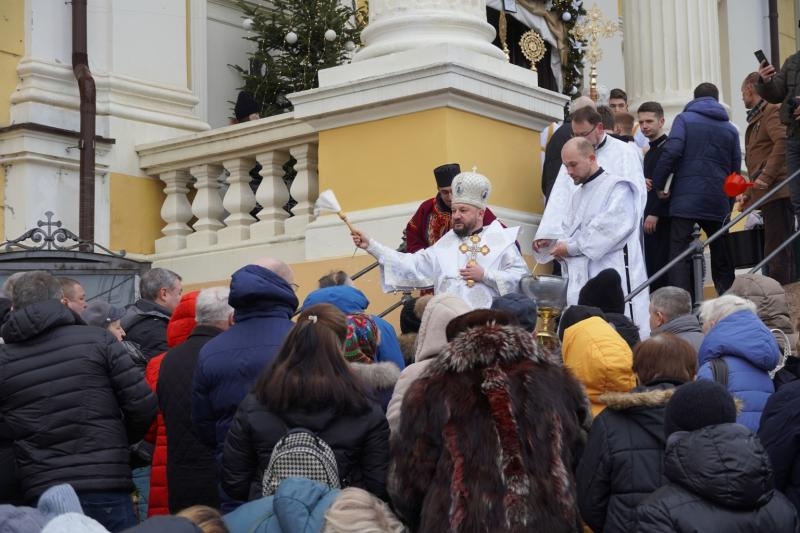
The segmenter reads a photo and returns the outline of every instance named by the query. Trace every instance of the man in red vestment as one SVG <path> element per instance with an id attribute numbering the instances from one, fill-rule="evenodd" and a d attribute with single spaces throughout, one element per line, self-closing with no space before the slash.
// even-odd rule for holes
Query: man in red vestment
<path id="1" fill-rule="evenodd" d="M 455 176 L 460 173 L 460 166 L 456 162 L 436 167 L 433 171 L 436 180 L 438 191 L 436 196 L 423 202 L 408 223 L 404 232 L 406 243 L 406 252 L 412 253 L 430 246 L 440 239 L 451 228 L 451 204 L 452 194 L 451 185 Z M 486 207 L 482 226 L 488 226 L 497 217 Z"/>

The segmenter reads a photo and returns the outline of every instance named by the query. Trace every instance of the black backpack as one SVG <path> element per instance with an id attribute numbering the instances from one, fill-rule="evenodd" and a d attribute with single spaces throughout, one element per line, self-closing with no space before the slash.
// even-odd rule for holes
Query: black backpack
<path id="1" fill-rule="evenodd" d="M 329 445 L 312 431 L 304 428 L 296 428 L 290 430 L 278 441 L 273 449 L 268 465 L 264 472 L 262 483 L 262 490 L 263 496 L 273 495 L 282 481 L 289 477 L 301 477 L 322 483 L 332 488 L 341 488 L 341 484 L 335 455 Z"/>

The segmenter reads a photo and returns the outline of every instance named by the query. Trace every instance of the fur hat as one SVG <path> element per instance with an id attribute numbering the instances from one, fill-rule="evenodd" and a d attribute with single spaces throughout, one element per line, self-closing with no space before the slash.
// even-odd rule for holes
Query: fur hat
<path id="1" fill-rule="evenodd" d="M 462 172 L 453 179 L 452 186 L 453 195 L 451 204 L 467 204 L 481 209 L 486 207 L 491 190 L 491 182 L 484 176 L 475 172 Z"/>
<path id="2" fill-rule="evenodd" d="M 259 113 L 260 111 L 258 104 L 250 93 L 246 91 L 240 91 L 237 98 L 234 111 L 237 122 L 241 122 L 254 113 Z"/>
<path id="3" fill-rule="evenodd" d="M 537 307 L 535 301 L 519 293 L 509 293 L 493 299 L 490 309 L 497 310 L 506 311 L 514 315 L 522 328 L 530 332 L 535 329 L 537 320 Z"/>
<path id="4" fill-rule="evenodd" d="M 82 318 L 88 325 L 101 327 L 105 328 L 114 321 L 119 320 L 125 315 L 125 310 L 111 305 L 107 302 L 99 300 L 90 301 L 82 314 Z"/>
<path id="5" fill-rule="evenodd" d="M 454 177 L 461 172 L 459 163 L 452 163 L 450 164 L 446 164 L 436 167 L 433 171 L 437 185 L 437 187 L 447 187 L 451 186 Z"/>
<path id="6" fill-rule="evenodd" d="M 370 363 L 375 361 L 379 338 L 378 327 L 374 319 L 367 315 L 362 313 L 354 313 L 346 316 L 347 334 L 344 344 L 344 353 L 345 357 L 349 362 Z"/>
<path id="7" fill-rule="evenodd" d="M 615 313 L 624 313 L 624 295 L 622 289 L 621 279 L 619 273 L 614 269 L 609 268 L 602 271 L 592 278 L 588 280 L 579 293 L 578 304 L 582 305 L 598 307 L 604 312 Z"/>
<path id="8" fill-rule="evenodd" d="M 736 406 L 733 398 L 726 388 L 717 382 L 705 380 L 700 380 L 679 386 L 665 407 L 664 424 L 666 437 L 677 431 L 692 431 L 713 425 L 736 422 Z"/>

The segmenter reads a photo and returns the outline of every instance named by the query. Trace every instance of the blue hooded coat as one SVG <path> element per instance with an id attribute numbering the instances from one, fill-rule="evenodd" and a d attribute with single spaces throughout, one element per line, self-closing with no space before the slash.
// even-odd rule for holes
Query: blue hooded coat
<path id="1" fill-rule="evenodd" d="M 333 304 L 345 314 L 364 313 L 369 305 L 369 301 L 362 291 L 352 286 L 342 285 L 328 287 L 316 290 L 310 293 L 303 302 L 303 308 L 313 305 L 323 303 Z M 383 319 L 375 315 L 370 315 L 375 321 L 380 331 L 380 340 L 377 348 L 376 361 L 381 362 L 389 361 L 395 364 L 402 370 L 405 366 L 404 360 L 397 336 L 393 326 Z"/>
<path id="2" fill-rule="evenodd" d="M 748 310 L 742 310 L 731 314 L 721 320 L 707 333 L 698 353 L 699 366 L 697 379 L 714 380 L 710 360 L 721 356 L 727 364 L 728 372 L 728 390 L 733 396 L 742 400 L 745 405 L 737 418 L 737 422 L 747 427 L 754 432 L 758 431 L 762 413 L 769 397 L 775 391 L 768 372 L 776 366 L 781 356 L 781 352 L 773 335 L 755 314 Z"/>
<path id="3" fill-rule="evenodd" d="M 240 402 L 247 394 L 260 374 L 272 361 L 293 325 L 291 318 L 298 305 L 298 300 L 291 286 L 282 278 L 266 268 L 256 265 L 248 265 L 233 273 L 228 303 L 235 309 L 235 323 L 230 329 L 214 337 L 201 349 L 194 376 L 192 398 L 192 421 L 199 438 L 211 446 L 216 447 L 218 460 L 221 458 L 225 437 Z"/>

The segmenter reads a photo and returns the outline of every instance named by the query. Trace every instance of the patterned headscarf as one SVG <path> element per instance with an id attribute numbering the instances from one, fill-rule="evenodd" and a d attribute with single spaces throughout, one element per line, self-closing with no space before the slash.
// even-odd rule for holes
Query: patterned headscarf
<path id="1" fill-rule="evenodd" d="M 347 325 L 347 335 L 344 345 L 344 353 L 345 357 L 349 362 L 368 363 L 373 363 L 377 352 L 378 336 L 378 328 L 376 322 L 368 315 L 361 313 L 347 315 L 346 319 Z"/>

